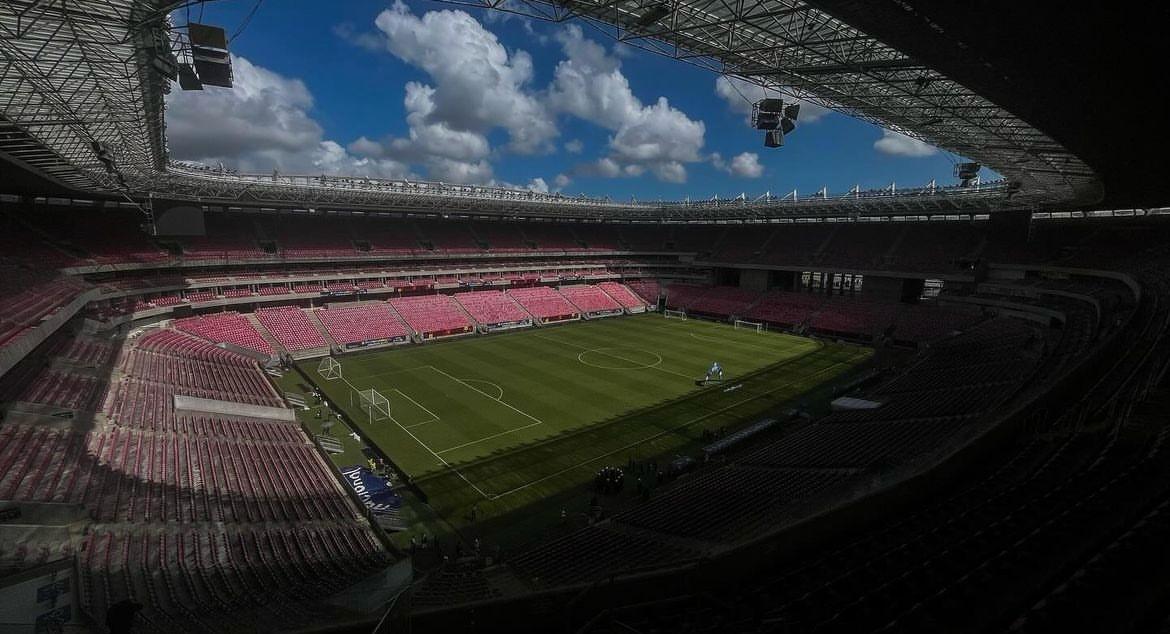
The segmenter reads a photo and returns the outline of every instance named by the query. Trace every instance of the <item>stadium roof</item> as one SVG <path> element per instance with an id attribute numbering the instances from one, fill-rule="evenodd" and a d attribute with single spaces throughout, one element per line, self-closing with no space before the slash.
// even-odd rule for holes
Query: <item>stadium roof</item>
<path id="1" fill-rule="evenodd" d="M 1015 113 L 1027 111 L 1039 122 L 1045 113 L 1027 109 L 1018 85 L 994 80 L 1006 62 L 995 65 L 978 53 L 979 30 L 969 30 L 961 40 L 916 7 L 925 2 L 766 1 L 730 3 L 714 0 L 678 0 L 669 4 L 648 0 L 469 0 L 466 4 L 520 12 L 550 20 L 585 19 L 623 40 L 661 54 L 755 81 L 928 141 L 1004 173 L 1009 181 L 975 189 L 927 188 L 804 198 L 673 203 L 616 203 L 603 199 L 578 199 L 493 188 L 339 178 L 251 176 L 197 169 L 167 162 L 162 98 L 171 85 L 154 67 L 156 42 L 170 40 L 166 13 L 179 3 L 156 0 L 10 0 L 0 4 L 0 49 L 4 71 L 0 76 L 0 157 L 65 188 L 95 194 L 129 193 L 223 204 L 286 206 L 290 204 L 424 212 L 444 208 L 471 213 L 559 215 L 585 217 L 667 217 L 684 219 L 854 213 L 982 212 L 1011 208 L 1091 205 L 1101 199 L 1101 175 L 1074 152 Z M 667 12 L 657 20 L 645 19 L 650 8 L 661 5 Z M 100 156 L 104 147 L 113 153 L 115 171 Z"/>

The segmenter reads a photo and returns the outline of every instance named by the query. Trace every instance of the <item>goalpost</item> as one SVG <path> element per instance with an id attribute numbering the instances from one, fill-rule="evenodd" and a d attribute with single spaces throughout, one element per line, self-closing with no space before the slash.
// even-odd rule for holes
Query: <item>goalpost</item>
<path id="1" fill-rule="evenodd" d="M 750 329 L 760 333 L 765 332 L 765 327 L 763 323 L 736 319 L 733 323 L 735 330 L 746 329 Z"/>
<path id="2" fill-rule="evenodd" d="M 663 314 L 665 318 L 670 319 L 678 319 L 685 320 L 687 319 L 687 315 L 685 311 L 681 310 L 664 309 Z"/>
<path id="3" fill-rule="evenodd" d="M 318 366 L 317 370 L 320 376 L 326 381 L 330 381 L 342 378 L 341 364 L 332 357 L 326 357 L 321 360 Z"/>
<path id="4" fill-rule="evenodd" d="M 375 389 L 371 388 L 356 392 L 358 404 L 367 414 L 369 422 L 377 422 L 391 418 L 389 400 Z M 353 395 L 351 392 L 351 407 L 353 404 Z"/>

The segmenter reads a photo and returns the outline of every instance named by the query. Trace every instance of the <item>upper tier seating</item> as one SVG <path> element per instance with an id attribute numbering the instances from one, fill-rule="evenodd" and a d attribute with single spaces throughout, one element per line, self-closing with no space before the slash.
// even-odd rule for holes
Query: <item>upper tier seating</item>
<path id="1" fill-rule="evenodd" d="M 368 341 L 387 340 L 409 337 L 409 329 L 390 308 L 388 304 L 380 302 L 355 306 L 334 306 L 316 311 L 316 315 L 334 340 L 341 346 Z"/>
<path id="2" fill-rule="evenodd" d="M 521 226 L 512 223 L 490 222 L 476 222 L 471 224 L 471 229 L 480 239 L 486 243 L 489 250 L 497 252 L 523 252 L 531 250 L 525 243 Z"/>
<path id="3" fill-rule="evenodd" d="M 390 304 L 415 332 L 425 337 L 463 333 L 473 331 L 473 325 L 451 297 L 444 295 L 427 295 L 391 299 Z"/>
<path id="4" fill-rule="evenodd" d="M 94 262 L 101 264 L 131 262 L 159 263 L 169 260 L 169 254 L 155 245 L 139 227 L 143 219 L 138 212 L 96 210 L 84 213 L 71 210 L 62 212 L 50 211 L 30 215 L 30 219 L 60 241 L 77 247 L 88 253 Z"/>
<path id="5" fill-rule="evenodd" d="M 0 265 L 0 347 L 52 314 L 73 300 L 89 287 L 82 280 L 67 276 L 60 276 L 50 270 L 34 270 L 12 265 Z"/>
<path id="6" fill-rule="evenodd" d="M 328 345 L 324 338 L 309 318 L 299 307 L 275 307 L 273 308 L 261 308 L 256 311 L 256 317 L 281 345 L 291 352 L 323 347 Z"/>
<path id="7" fill-rule="evenodd" d="M 276 226 L 275 236 L 285 257 L 292 258 L 308 258 L 351 257 L 357 255 L 347 223 L 341 218 L 331 218 L 326 220 L 290 215 L 282 215 L 272 219 L 272 224 Z M 266 229 L 267 234 L 272 229 Z"/>
<path id="8" fill-rule="evenodd" d="M 627 285 L 616 282 L 600 282 L 597 286 L 603 291 L 619 303 L 623 308 L 643 308 L 647 305 L 646 301 L 638 297 Z"/>
<path id="9" fill-rule="evenodd" d="M 488 290 L 457 293 L 453 296 L 463 307 L 480 325 L 489 325 L 530 320 L 531 316 L 518 304 L 503 291 Z"/>
<path id="10" fill-rule="evenodd" d="M 623 242 L 630 250 L 658 252 L 665 250 L 665 232 L 663 226 L 651 225 L 619 225 L 618 230 Z"/>
<path id="11" fill-rule="evenodd" d="M 582 284 L 580 285 L 567 285 L 559 287 L 559 292 L 583 313 L 589 313 L 607 311 L 621 311 L 622 307 L 619 303 L 596 286 Z"/>
<path id="12" fill-rule="evenodd" d="M 585 243 L 590 250 L 617 250 L 621 248 L 619 235 L 615 226 L 608 224 L 576 224 L 572 229 L 577 238 Z"/>
<path id="13" fill-rule="evenodd" d="M 467 223 L 454 223 L 439 221 L 416 221 L 415 225 L 423 236 L 430 242 L 436 251 L 442 251 L 450 253 L 478 253 L 482 251 L 468 227 Z"/>
<path id="14" fill-rule="evenodd" d="M 830 262 L 837 266 L 845 268 L 866 269 L 878 268 L 885 263 L 885 256 L 897 243 L 906 226 L 904 223 L 838 223 L 831 238 L 818 255 L 818 260 L 822 262 Z"/>
<path id="15" fill-rule="evenodd" d="M 537 248 L 548 250 L 574 250 L 582 248 L 573 236 L 570 230 L 566 225 L 534 222 L 523 224 L 523 231 L 526 239 L 536 244 Z"/>
<path id="16" fill-rule="evenodd" d="M 205 236 L 184 236 L 176 238 L 181 244 L 185 259 L 192 260 L 215 259 L 261 259 L 272 257 L 260 247 L 254 235 L 249 217 L 229 214 L 208 214 L 204 216 Z"/>
<path id="17" fill-rule="evenodd" d="M 245 317 L 235 312 L 224 312 L 176 320 L 174 324 L 176 328 L 199 336 L 216 343 L 224 342 L 271 355 L 275 354 L 270 345 Z"/>
<path id="18" fill-rule="evenodd" d="M 547 287 L 536 287 L 512 289 L 507 293 L 530 313 L 539 319 L 546 320 L 556 320 L 572 318 L 577 316 L 578 310 L 554 289 Z"/>

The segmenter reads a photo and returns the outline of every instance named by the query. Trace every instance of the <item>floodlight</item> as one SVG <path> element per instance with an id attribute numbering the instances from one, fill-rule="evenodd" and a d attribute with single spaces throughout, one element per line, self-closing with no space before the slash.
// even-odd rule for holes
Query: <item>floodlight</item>
<path id="1" fill-rule="evenodd" d="M 781 117 L 778 113 L 760 111 L 757 115 L 755 121 L 755 128 L 758 130 L 774 130 L 780 127 L 781 121 Z"/>
<path id="2" fill-rule="evenodd" d="M 786 134 L 790 133 L 795 127 L 795 125 L 791 119 L 787 118 L 783 118 L 780 122 L 780 129 Z"/>
<path id="3" fill-rule="evenodd" d="M 794 122 L 798 117 L 800 108 L 800 104 L 790 104 L 783 109 L 783 114 L 786 119 L 790 119 Z"/>

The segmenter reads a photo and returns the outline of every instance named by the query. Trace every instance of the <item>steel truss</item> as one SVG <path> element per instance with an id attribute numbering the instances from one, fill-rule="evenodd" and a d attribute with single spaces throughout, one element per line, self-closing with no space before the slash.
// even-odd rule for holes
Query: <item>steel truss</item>
<path id="1" fill-rule="evenodd" d="M 984 213 L 1003 208 L 1021 209 L 1019 201 L 1013 200 L 1014 188 L 1002 181 L 973 187 L 930 187 L 896 190 L 853 191 L 835 196 L 823 191 L 809 198 L 763 196 L 753 201 L 744 198 L 677 202 L 624 203 L 595 198 L 575 198 L 523 190 L 417 182 L 352 178 L 241 174 L 197 169 L 180 164 L 174 164 L 154 182 L 156 196 L 215 205 L 330 210 L 516 217 L 521 216 L 607 220 L 621 219 L 655 221 L 745 220 L 794 217 L 854 215 L 898 215 Z"/>
<path id="2" fill-rule="evenodd" d="M 56 182 L 87 193 L 196 201 L 210 205 L 292 208 L 309 207 L 373 211 L 608 219 L 696 221 L 847 215 L 985 213 L 1001 209 L 1092 203 L 1101 193 L 1096 175 L 1071 153 L 1013 115 L 902 54 L 799 1 L 786 0 L 745 1 L 673 0 L 662 20 L 640 27 L 639 21 L 656 0 L 472 0 L 447 2 L 517 12 L 556 22 L 581 17 L 620 40 L 651 51 L 756 82 L 939 145 L 998 170 L 1012 181 L 962 189 L 934 187 L 775 199 L 656 203 L 628 203 L 497 188 L 330 177 L 241 175 L 167 161 L 162 101 L 171 83 L 154 68 L 157 43 L 173 37 L 165 15 L 179 3 L 169 0 L 6 0 L 0 3 L 0 154 Z M 98 158 L 95 142 L 113 153 L 116 175 Z"/>
<path id="3" fill-rule="evenodd" d="M 111 192 L 125 189 L 99 157 L 94 142 L 104 145 L 112 155 L 117 168 L 127 180 L 145 182 L 166 165 L 162 121 L 163 97 L 167 85 L 153 68 L 148 56 L 153 34 L 164 27 L 165 13 L 157 0 L 5 0 L 0 3 L 0 153 L 39 174 L 64 185 L 82 190 Z"/>
<path id="4" fill-rule="evenodd" d="M 1089 204 L 1101 199 L 1102 191 L 1097 175 L 1074 154 L 1026 122 L 923 64 L 800 0 L 437 0 L 444 3 L 510 12 L 548 21 L 584 20 L 618 41 L 720 73 L 735 76 L 917 138 L 989 166 L 1021 186 L 1020 197 L 1046 203 Z M 661 19 L 649 21 L 656 13 Z"/>

